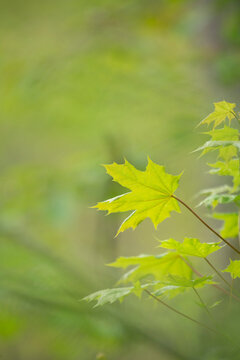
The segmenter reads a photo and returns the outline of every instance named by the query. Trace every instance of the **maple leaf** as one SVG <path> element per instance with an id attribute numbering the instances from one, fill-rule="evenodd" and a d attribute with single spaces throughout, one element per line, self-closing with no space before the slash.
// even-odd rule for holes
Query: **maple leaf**
<path id="1" fill-rule="evenodd" d="M 178 253 L 184 255 L 194 256 L 198 257 L 205 258 L 212 253 L 222 248 L 219 246 L 220 242 L 210 243 L 201 243 L 199 239 L 193 238 L 189 238 L 185 237 L 183 242 L 181 243 L 173 239 L 170 239 L 162 241 L 159 247 L 165 248 L 166 249 L 170 249 L 174 250 Z"/>
<path id="2" fill-rule="evenodd" d="M 214 128 L 223 122 L 224 122 L 227 117 L 228 117 L 230 123 L 234 116 L 234 109 L 236 105 L 235 103 L 229 103 L 225 101 L 219 101 L 221 102 L 214 103 L 215 110 L 211 113 L 204 119 L 203 119 L 199 125 L 201 124 L 205 124 L 209 125 L 210 123 L 214 122 L 213 128 L 214 126 Z"/>
<path id="3" fill-rule="evenodd" d="M 217 174 L 223 176 L 232 176 L 233 178 L 233 191 L 236 191 L 238 187 L 240 184 L 240 174 L 239 159 L 232 159 L 226 162 L 218 161 L 214 164 L 207 164 L 210 166 L 214 169 L 209 172 L 212 174 Z"/>
<path id="4" fill-rule="evenodd" d="M 230 273 L 232 278 L 235 279 L 240 277 L 240 260 L 234 260 L 234 261 L 230 259 L 230 263 L 226 269 L 221 272 L 228 272 Z"/>
<path id="5" fill-rule="evenodd" d="M 200 206 L 204 205 L 209 208 L 214 208 L 219 204 L 225 204 L 232 203 L 236 200 L 237 196 L 238 195 L 233 195 L 231 194 L 232 188 L 227 185 L 217 187 L 203 190 L 197 195 L 204 195 L 207 197 L 199 203 L 198 206 Z"/>
<path id="6" fill-rule="evenodd" d="M 229 127 L 225 124 L 224 127 L 219 129 L 214 129 L 208 132 L 203 133 L 211 136 L 210 144 L 211 142 L 226 141 L 238 141 L 239 137 L 239 131 L 236 129 Z M 227 161 L 236 156 L 237 156 L 237 149 L 236 147 L 232 145 L 227 145 L 229 146 L 221 146 L 217 149 L 219 149 L 219 157 Z M 211 151 L 216 150 L 216 147 L 206 147 L 203 151 L 201 155 L 201 156 Z"/>
<path id="7" fill-rule="evenodd" d="M 120 164 L 114 163 L 110 165 L 105 165 L 108 174 L 113 177 L 113 181 L 117 182 L 124 187 L 125 187 L 132 191 L 99 203 L 94 207 L 100 210 L 107 210 L 108 214 L 116 212 L 134 211 L 124 220 L 119 229 L 117 235 L 127 229 L 131 227 L 134 229 L 146 218 L 150 218 L 156 228 L 158 224 L 170 216 L 171 211 L 181 212 L 177 200 L 171 197 L 178 187 L 179 180 L 182 174 L 175 176 L 166 173 L 164 167 L 155 163 L 148 157 L 148 163 L 145 171 L 138 170 L 126 160 L 124 164 Z"/>
<path id="8" fill-rule="evenodd" d="M 117 259 L 114 263 L 108 264 L 108 266 L 126 269 L 130 266 L 135 266 L 135 267 L 123 275 L 119 282 L 120 283 L 135 282 L 144 278 L 148 276 L 153 276 L 155 280 L 163 280 L 168 275 L 180 276 L 186 278 L 191 278 L 192 274 L 192 270 L 186 263 L 182 257 L 175 253 L 167 253 L 159 255 L 144 255 L 129 257 L 121 257 Z"/>
<path id="9" fill-rule="evenodd" d="M 122 288 L 116 288 L 100 290 L 87 296 L 81 300 L 83 300 L 89 302 L 93 301 L 97 301 L 96 305 L 93 307 L 95 307 L 101 306 L 107 303 L 111 304 L 118 300 L 122 301 L 124 297 L 125 297 L 134 291 L 134 287 L 124 287 Z"/>
<path id="10" fill-rule="evenodd" d="M 234 238 L 238 236 L 239 229 L 238 220 L 238 213 L 214 213 L 213 216 L 216 219 L 224 221 L 224 225 L 222 228 L 220 233 L 222 237 L 227 238 Z"/>
<path id="11" fill-rule="evenodd" d="M 214 283 L 211 276 L 205 276 L 195 279 L 187 279 L 183 277 L 169 275 L 164 281 L 156 283 L 156 287 L 161 286 L 152 293 L 156 296 L 166 296 L 170 298 L 172 298 L 188 290 L 193 289 L 200 288 L 210 284 L 214 284 Z"/>

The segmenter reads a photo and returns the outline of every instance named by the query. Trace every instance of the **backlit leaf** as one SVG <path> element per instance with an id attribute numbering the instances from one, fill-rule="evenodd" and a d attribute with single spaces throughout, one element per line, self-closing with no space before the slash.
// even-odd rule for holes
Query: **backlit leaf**
<path id="1" fill-rule="evenodd" d="M 225 125 L 224 128 L 218 129 L 214 129 L 210 131 L 205 133 L 206 134 L 211 136 L 211 140 L 209 141 L 238 141 L 239 139 L 239 131 L 236 129 L 229 127 Z M 227 161 L 236 156 L 237 154 L 237 149 L 234 145 L 230 145 L 228 146 L 220 147 L 219 150 L 219 157 L 226 161 Z M 203 155 L 210 151 L 216 149 L 214 148 L 205 148 L 202 153 L 202 155 Z"/>
<path id="2" fill-rule="evenodd" d="M 196 279 L 187 279 L 182 277 L 172 276 L 168 276 L 167 281 L 166 279 L 163 283 L 166 285 L 178 286 L 188 288 L 199 288 L 204 286 L 207 284 L 214 284 L 214 282 L 212 280 L 212 276 L 206 276 L 200 277 Z"/>
<path id="3" fill-rule="evenodd" d="M 224 238 L 233 238 L 237 237 L 239 232 L 238 217 L 238 213 L 214 213 L 213 216 L 216 220 L 217 219 L 224 221 L 224 224 L 220 232 L 220 235 Z"/>
<path id="4" fill-rule="evenodd" d="M 220 148 L 221 147 L 225 147 L 234 146 L 239 152 L 240 150 L 240 142 L 239 140 L 237 141 L 208 141 L 206 142 L 201 146 L 200 147 L 193 151 L 194 152 L 200 151 L 208 149 L 209 150 L 215 150 Z M 202 154 L 203 155 L 205 152 L 202 153 Z"/>
<path id="5" fill-rule="evenodd" d="M 232 176 L 233 178 L 233 190 L 236 190 L 240 184 L 240 172 L 239 159 L 232 159 L 226 162 L 218 161 L 216 163 L 212 164 L 207 164 L 210 166 L 214 168 L 214 169 L 210 171 L 210 173 L 215 174 L 217 174 L 223 176 Z"/>
<path id="6" fill-rule="evenodd" d="M 210 208 L 215 208 L 218 204 L 222 204 L 233 203 L 238 195 L 235 195 L 231 194 L 232 189 L 231 187 L 227 185 L 217 187 L 203 190 L 197 195 L 206 195 L 206 198 L 199 203 L 198 206 L 199 206 L 203 205 Z"/>
<path id="7" fill-rule="evenodd" d="M 174 250 L 178 253 L 182 255 L 194 256 L 204 258 L 211 254 L 212 253 L 222 248 L 219 246 L 220 242 L 212 243 L 201 243 L 199 239 L 193 238 L 189 238 L 185 237 L 183 242 L 182 243 L 173 239 L 169 239 L 164 241 L 161 241 L 160 247 Z"/>
<path id="8" fill-rule="evenodd" d="M 167 285 L 169 286 L 164 286 L 157 290 L 153 292 L 154 295 L 159 297 L 162 296 L 166 296 L 170 298 L 176 297 L 178 295 L 186 291 L 188 289 L 180 286 Z"/>
<path id="9" fill-rule="evenodd" d="M 211 136 L 211 140 L 214 141 L 235 141 L 239 140 L 239 132 L 238 130 L 233 128 L 226 125 L 223 126 L 225 127 L 218 129 L 214 129 L 210 131 L 205 133 L 206 134 Z"/>
<path id="10" fill-rule="evenodd" d="M 202 206 L 203 205 L 210 208 L 210 207 L 214 208 L 219 204 L 226 204 L 233 203 L 235 200 L 237 196 L 238 195 L 233 195 L 225 193 L 226 194 L 211 194 L 201 201 L 198 206 Z"/>
<path id="11" fill-rule="evenodd" d="M 214 284 L 214 283 L 211 276 L 206 276 L 195 279 L 188 279 L 180 277 L 174 276 L 170 276 L 164 281 L 160 283 L 164 285 L 155 291 L 154 290 L 154 295 L 157 296 L 167 296 L 171 298 L 172 298 L 192 288 L 199 288 L 205 286 L 205 285 Z"/>
<path id="12" fill-rule="evenodd" d="M 228 267 L 224 270 L 222 271 L 224 272 L 228 272 L 230 273 L 232 278 L 234 279 L 238 277 L 239 279 L 240 275 L 240 260 L 236 260 L 232 261 L 230 258 L 230 263 Z"/>
<path id="13" fill-rule="evenodd" d="M 108 211 L 108 213 L 119 212 L 134 211 L 125 220 L 122 224 L 117 234 L 131 227 L 135 229 L 137 225 L 147 218 L 150 218 L 156 228 L 158 224 L 170 216 L 171 211 L 181 212 L 177 201 L 172 196 L 178 187 L 179 180 L 182 175 L 174 176 L 166 173 L 164 167 L 156 164 L 149 159 L 148 160 L 148 164 L 145 171 L 138 170 L 126 160 L 124 164 L 114 164 L 105 166 L 107 173 L 113 177 L 113 180 L 132 191 L 97 204 L 95 207 L 99 209 Z"/>
<path id="14" fill-rule="evenodd" d="M 109 266 L 120 268 L 124 269 L 130 266 L 136 266 L 128 272 L 121 278 L 120 282 L 126 283 L 127 282 L 135 282 L 144 278 L 148 276 L 152 276 L 156 280 L 162 280 L 170 274 L 187 278 L 191 278 L 192 273 L 191 269 L 179 255 L 175 253 L 165 253 L 157 256 L 151 255 L 142 255 L 134 257 L 121 257 L 117 259 L 114 263 L 109 264 Z"/>
<path id="15" fill-rule="evenodd" d="M 132 293 L 134 289 L 133 285 L 132 287 L 126 287 L 118 288 L 106 289 L 98 291 L 89 295 L 82 299 L 88 302 L 94 301 L 98 301 L 94 307 L 102 306 L 103 305 L 107 303 L 113 303 L 118 300 L 120 301 L 125 297 L 131 293 Z"/>
<path id="16" fill-rule="evenodd" d="M 215 108 L 214 111 L 207 116 L 200 124 L 206 124 L 208 125 L 212 123 L 213 122 L 214 123 L 213 126 L 214 128 L 225 121 L 226 118 L 228 118 L 230 123 L 233 118 L 234 118 L 234 109 L 236 105 L 237 104 L 231 103 L 229 103 L 225 101 L 221 101 L 213 104 Z"/>

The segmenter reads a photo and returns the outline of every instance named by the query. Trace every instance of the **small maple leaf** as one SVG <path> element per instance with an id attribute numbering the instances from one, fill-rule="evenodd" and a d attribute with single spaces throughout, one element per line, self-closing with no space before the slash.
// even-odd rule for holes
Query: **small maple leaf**
<path id="1" fill-rule="evenodd" d="M 201 124 L 205 124 L 209 125 L 210 123 L 214 122 L 214 128 L 219 125 L 223 122 L 225 121 L 226 117 L 228 117 L 230 123 L 234 116 L 234 109 L 236 105 L 235 103 L 229 103 L 225 101 L 221 101 L 221 102 L 214 103 L 215 110 L 211 113 L 204 119 L 201 121 L 199 125 Z"/>
<path id="2" fill-rule="evenodd" d="M 194 256 L 198 257 L 205 258 L 212 253 L 222 248 L 219 246 L 220 242 L 210 243 L 201 243 L 199 239 L 195 238 L 189 238 L 185 237 L 183 242 L 182 243 L 173 239 L 169 239 L 167 240 L 161 241 L 159 247 L 167 249 L 175 250 L 178 253 L 182 255 Z"/>
<path id="3" fill-rule="evenodd" d="M 114 163 L 110 165 L 105 165 L 108 174 L 113 177 L 113 181 L 117 182 L 124 187 L 125 187 L 132 191 L 99 203 L 94 207 L 100 210 L 107 210 L 108 214 L 116 212 L 134 211 L 124 220 L 119 229 L 117 235 L 127 229 L 131 227 L 135 229 L 137 225 L 147 218 L 151 219 L 155 227 L 166 218 L 170 216 L 170 212 L 173 211 L 180 212 L 180 209 L 177 200 L 172 196 L 178 187 L 179 180 L 182 174 L 175 176 L 166 173 L 164 167 L 155 163 L 148 157 L 148 163 L 145 171 L 138 170 L 126 160 L 124 164 L 118 164 Z"/>

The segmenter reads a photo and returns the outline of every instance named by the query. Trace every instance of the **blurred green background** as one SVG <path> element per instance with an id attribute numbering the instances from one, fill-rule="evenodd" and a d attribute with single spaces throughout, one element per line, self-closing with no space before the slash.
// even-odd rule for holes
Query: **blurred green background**
<path id="1" fill-rule="evenodd" d="M 157 251 L 156 237 L 164 240 L 168 237 L 197 236 L 204 233 L 210 239 L 209 234 L 186 212 L 181 216 L 176 214 L 162 224 L 156 233 L 151 223 L 146 220 L 135 232 L 129 231 L 113 239 L 122 218 L 118 214 L 107 217 L 89 208 L 97 202 L 118 194 L 123 190 L 111 181 L 100 164 L 116 161 L 121 163 L 124 157 L 141 169 L 145 168 L 147 155 L 174 174 L 185 171 L 179 194 L 195 206 L 194 193 L 214 183 L 214 179 L 207 176 L 204 161 L 190 152 L 205 140 L 196 127 L 199 121 L 213 110 L 212 102 L 224 99 L 231 102 L 239 101 L 240 76 L 240 2 L 231 0 L 196 1 L 176 0 L 133 0 L 125 1 L 103 0 L 0 1 L 0 115 L 0 330 L 0 360 L 63 360 L 96 359 L 121 360 L 146 359 L 179 360 L 202 359 L 210 360 L 230 358 L 206 332 L 166 311 L 149 300 L 130 299 L 123 303 L 95 309 L 79 300 L 91 292 L 114 285 L 119 273 L 103 266 L 120 255 L 126 256 Z M 176 303 L 198 317 L 201 310 L 189 304 L 187 300 L 179 298 Z"/>

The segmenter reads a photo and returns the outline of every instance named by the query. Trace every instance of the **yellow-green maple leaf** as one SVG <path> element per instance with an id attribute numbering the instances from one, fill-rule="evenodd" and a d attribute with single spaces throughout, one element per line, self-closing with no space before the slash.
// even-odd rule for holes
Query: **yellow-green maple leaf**
<path id="1" fill-rule="evenodd" d="M 220 235 L 225 238 L 234 238 L 238 236 L 239 230 L 239 224 L 238 213 L 214 213 L 213 216 L 216 219 L 224 221 L 224 225 L 221 230 Z"/>
<path id="2" fill-rule="evenodd" d="M 239 131 L 226 125 L 223 126 L 225 127 L 218 129 L 214 129 L 210 131 L 205 133 L 206 134 L 211 136 L 211 140 L 209 141 L 238 141 L 239 137 Z M 220 146 L 219 149 L 219 157 L 227 161 L 236 156 L 237 156 L 237 149 L 234 145 L 230 145 L 228 146 Z M 216 150 L 216 148 L 208 148 L 204 149 L 201 155 L 201 156 L 209 152 L 209 151 Z"/>
<path id="3" fill-rule="evenodd" d="M 114 262 L 108 265 L 108 266 L 126 269 L 130 266 L 134 266 L 134 268 L 124 274 L 118 283 L 126 283 L 130 282 L 134 283 L 137 281 L 147 277 L 148 276 L 153 276 L 155 280 L 161 280 L 161 281 L 170 275 L 183 277 L 187 279 L 190 279 L 192 275 L 192 271 L 185 261 L 185 259 L 176 253 L 166 253 L 159 255 L 144 255 L 129 257 L 120 257 Z"/>
<path id="4" fill-rule="evenodd" d="M 240 277 L 240 260 L 233 260 L 233 262 L 230 258 L 230 263 L 226 269 L 221 272 L 228 272 L 230 273 L 232 278 L 235 279 L 238 277 L 239 279 Z"/>
<path id="5" fill-rule="evenodd" d="M 214 124 L 213 126 L 214 128 L 224 122 L 227 117 L 228 117 L 230 123 L 234 116 L 234 109 L 236 105 L 235 103 L 231 103 L 224 101 L 219 101 L 221 102 L 214 103 L 215 110 L 211 113 L 204 119 L 202 121 L 200 124 L 206 124 L 208 125 L 213 122 Z"/>
<path id="6" fill-rule="evenodd" d="M 212 174 L 217 174 L 223 176 L 232 176 L 233 178 L 233 190 L 236 191 L 240 184 L 240 172 L 239 159 L 232 159 L 226 162 L 218 161 L 216 163 L 212 164 L 207 164 L 210 166 L 214 169 L 209 172 Z"/>
<path id="7" fill-rule="evenodd" d="M 180 242 L 173 239 L 169 239 L 167 240 L 161 241 L 160 247 L 167 249 L 171 249 L 176 251 L 178 253 L 183 255 L 194 256 L 198 257 L 205 258 L 212 253 L 222 248 L 219 246 L 220 242 L 210 243 L 201 243 L 199 239 L 193 238 L 189 238 L 185 237 L 183 242 Z"/>
<path id="8" fill-rule="evenodd" d="M 119 212 L 134 211 L 124 220 L 119 229 L 117 235 L 127 229 L 131 227 L 134 229 L 146 218 L 150 218 L 156 228 L 158 224 L 170 216 L 170 212 L 173 211 L 180 212 L 180 209 L 177 200 L 171 197 L 178 187 L 179 180 L 182 174 L 175 176 L 166 173 L 164 167 L 155 163 L 148 157 L 148 163 L 145 171 L 138 170 L 126 160 L 124 164 L 118 164 L 114 163 L 110 165 L 105 165 L 108 174 L 113 177 L 113 181 L 117 182 L 124 187 L 132 191 L 99 203 L 94 207 L 100 210 L 105 210 L 109 213 Z"/>

